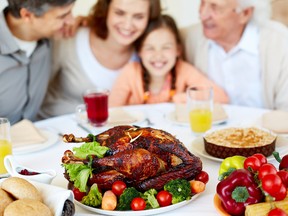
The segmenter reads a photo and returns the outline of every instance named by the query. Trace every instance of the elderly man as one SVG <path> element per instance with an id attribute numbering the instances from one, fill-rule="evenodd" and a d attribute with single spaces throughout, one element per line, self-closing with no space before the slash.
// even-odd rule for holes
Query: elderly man
<path id="1" fill-rule="evenodd" d="M 72 21 L 71 10 L 75 0 L 29 0 L 25 1 L 21 0 L 8 0 L 8 6 L 4 8 L 0 15 L 0 101 L 0 116 L 9 118 L 12 124 L 24 118 L 35 120 L 37 114 L 46 92 L 49 80 L 51 66 L 50 55 L 50 46 L 47 38 L 54 37 L 61 37 L 64 31 L 65 26 Z"/>
<path id="2" fill-rule="evenodd" d="M 224 88 L 229 96 L 231 104 L 276 109 L 288 110 L 288 31 L 286 27 L 279 23 L 269 20 L 269 15 L 270 7 L 269 0 L 201 0 L 200 9 L 200 14 L 201 24 L 191 27 L 186 28 L 183 33 L 187 60 L 194 65 L 211 79 Z"/>

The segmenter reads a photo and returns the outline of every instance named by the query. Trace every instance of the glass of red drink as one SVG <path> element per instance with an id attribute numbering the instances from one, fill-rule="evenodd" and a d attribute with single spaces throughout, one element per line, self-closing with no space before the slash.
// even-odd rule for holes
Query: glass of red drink
<path id="1" fill-rule="evenodd" d="M 102 126 L 106 124 L 108 117 L 108 99 L 109 91 L 106 89 L 100 89 L 95 88 L 97 89 L 89 89 L 84 93 L 83 97 L 86 107 L 87 114 L 88 120 L 93 126 Z"/>

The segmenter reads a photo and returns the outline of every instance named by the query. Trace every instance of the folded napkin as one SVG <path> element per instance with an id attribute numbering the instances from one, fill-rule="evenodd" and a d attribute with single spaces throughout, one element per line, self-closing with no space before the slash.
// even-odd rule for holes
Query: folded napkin
<path id="1" fill-rule="evenodd" d="M 176 104 L 176 107 L 174 115 L 176 121 L 184 123 L 189 122 L 189 114 L 187 109 L 187 105 L 185 104 Z M 212 116 L 212 120 L 213 122 L 218 121 L 225 120 L 229 117 L 228 116 L 223 107 L 221 104 L 214 104 L 214 107 Z"/>
<path id="2" fill-rule="evenodd" d="M 271 111 L 263 114 L 262 117 L 262 125 L 263 127 L 273 131 L 273 132 L 278 133 L 288 133 L 288 112 L 276 110 L 275 111 Z"/>
<path id="3" fill-rule="evenodd" d="M 22 147 L 24 146 L 36 144 L 43 143 L 47 140 L 41 133 L 33 124 L 32 122 L 26 119 L 23 120 L 15 124 L 11 127 L 11 138 L 13 146 L 14 147 Z"/>
<path id="4" fill-rule="evenodd" d="M 121 108 L 116 108 L 109 110 L 109 115 L 108 124 L 114 125 L 117 124 L 127 124 L 132 123 L 137 121 L 137 119 L 136 117 L 132 115 L 128 112 Z"/>
<path id="5" fill-rule="evenodd" d="M 62 188 L 51 185 L 46 184 L 32 181 L 31 182 L 38 190 L 42 196 L 43 197 L 43 201 L 52 211 L 54 216 L 61 216 L 64 204 L 67 199 L 72 201 L 73 203 L 73 195 L 72 191 Z"/>

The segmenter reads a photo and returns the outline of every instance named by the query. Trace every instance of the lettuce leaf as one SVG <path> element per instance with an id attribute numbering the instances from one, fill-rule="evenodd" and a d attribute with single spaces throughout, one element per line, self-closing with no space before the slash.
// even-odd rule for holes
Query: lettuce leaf
<path id="1" fill-rule="evenodd" d="M 73 150 L 75 152 L 75 156 L 79 158 L 84 159 L 89 155 L 95 155 L 99 158 L 103 158 L 105 154 L 109 149 L 108 147 L 104 146 L 100 146 L 100 144 L 98 142 L 94 141 L 92 142 L 88 142 L 83 144 L 79 147 L 74 147 Z"/>
<path id="2" fill-rule="evenodd" d="M 71 179 L 69 180 L 74 182 L 74 186 L 80 190 L 81 192 L 85 192 L 87 183 L 89 177 L 92 176 L 92 170 L 88 165 L 80 164 L 63 164 L 70 178 Z"/>
<path id="3" fill-rule="evenodd" d="M 84 196 L 81 202 L 86 205 L 90 206 L 95 207 L 99 206 L 102 202 L 102 195 L 98 188 L 98 186 L 95 182 L 91 187 L 89 192 L 88 195 Z"/>

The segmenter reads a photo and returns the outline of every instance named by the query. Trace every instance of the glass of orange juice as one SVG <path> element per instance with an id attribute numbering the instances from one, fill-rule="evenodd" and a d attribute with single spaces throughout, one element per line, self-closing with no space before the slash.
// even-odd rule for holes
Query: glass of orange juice
<path id="1" fill-rule="evenodd" d="M 12 145 L 10 137 L 10 123 L 8 119 L 6 118 L 0 118 L 0 175 L 2 174 L 6 174 L 7 172 L 4 165 L 4 157 L 7 155 L 11 155 L 12 153 Z"/>
<path id="2" fill-rule="evenodd" d="M 193 87 L 188 87 L 186 91 L 187 95 L 187 105 L 188 109 L 190 126 L 192 131 L 195 135 L 199 135 L 205 132 L 211 128 L 212 124 L 213 101 L 213 89 L 212 87 L 204 86 L 191 86 Z"/>

